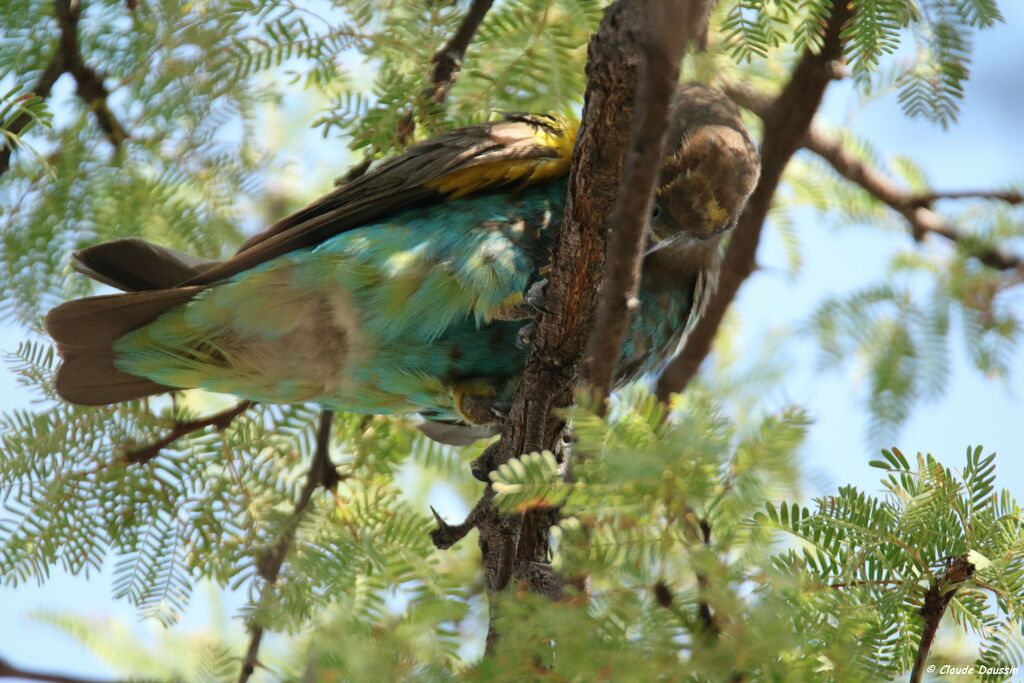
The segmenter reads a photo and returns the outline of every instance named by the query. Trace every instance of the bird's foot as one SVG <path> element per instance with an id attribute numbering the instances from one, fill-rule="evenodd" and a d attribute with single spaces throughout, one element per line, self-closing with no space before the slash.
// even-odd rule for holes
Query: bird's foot
<path id="1" fill-rule="evenodd" d="M 500 400 L 490 393 L 472 393 L 457 389 L 453 391 L 456 411 L 470 424 L 483 425 L 505 421 L 511 404 Z"/>
<path id="2" fill-rule="evenodd" d="M 544 294 L 549 281 L 545 278 L 539 280 L 531 285 L 524 296 L 525 302 L 537 313 L 546 313 L 550 314 L 552 312 L 544 305 Z"/>
<path id="3" fill-rule="evenodd" d="M 535 337 L 537 326 L 536 315 L 552 313 L 544 304 L 544 294 L 548 283 L 548 279 L 542 279 L 530 286 L 523 299 L 535 314 L 532 320 L 521 327 L 518 332 L 515 343 L 517 347 L 523 350 L 528 350 L 532 347 Z"/>
<path id="4" fill-rule="evenodd" d="M 544 290 L 548 282 L 545 278 L 531 285 L 525 294 L 518 292 L 508 296 L 499 306 L 489 314 L 492 320 L 510 321 L 529 320 L 534 318 L 537 314 L 550 312 L 542 303 Z"/>
<path id="5" fill-rule="evenodd" d="M 470 463 L 470 469 L 474 478 L 485 483 L 490 483 L 489 475 L 491 471 L 497 468 L 497 451 L 500 441 L 490 445 L 483 451 L 481 455 Z"/>
<path id="6" fill-rule="evenodd" d="M 550 313 L 552 310 L 545 305 L 544 298 L 544 294 L 548 288 L 548 279 L 544 278 L 529 286 L 529 288 L 523 296 L 523 298 L 537 313 Z"/>
<path id="7" fill-rule="evenodd" d="M 530 321 L 521 327 L 517 333 L 515 343 L 516 347 L 523 350 L 529 350 L 532 346 L 536 332 L 536 322 Z"/>

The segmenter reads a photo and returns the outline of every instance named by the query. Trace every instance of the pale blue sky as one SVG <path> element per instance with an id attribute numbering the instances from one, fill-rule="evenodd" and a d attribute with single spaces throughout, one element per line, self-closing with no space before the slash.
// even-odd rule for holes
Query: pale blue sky
<path id="1" fill-rule="evenodd" d="M 1008 0 L 1002 4 L 1008 23 L 982 35 L 959 124 L 948 131 L 900 114 L 894 95 L 861 108 L 850 90 L 840 85 L 831 90 L 823 114 L 828 121 L 846 124 L 887 152 L 909 155 L 922 165 L 937 189 L 974 189 L 1024 183 L 1024 32 L 1024 3 Z M 800 323 L 825 294 L 846 292 L 875 281 L 893 249 L 908 244 L 908 236 L 860 229 L 832 230 L 807 219 L 797 225 L 807 259 L 801 276 L 793 281 L 785 275 L 785 258 L 776 234 L 769 232 L 758 259 L 763 267 L 742 289 L 739 306 L 742 321 L 741 342 L 750 354 L 774 330 Z M 1024 500 L 1024 401 L 1024 353 L 1016 352 L 1009 382 L 987 381 L 970 367 L 963 349 L 956 342 L 948 391 L 937 401 L 919 404 L 895 443 L 906 452 L 930 451 L 952 466 L 960 465 L 966 445 L 981 443 L 998 454 L 998 481 Z M 852 371 L 820 373 L 812 344 L 796 343 L 786 351 L 791 363 L 783 388 L 763 398 L 767 407 L 793 402 L 806 407 L 816 420 L 804 450 L 808 474 L 806 492 L 809 497 L 846 483 L 877 491 L 878 473 L 866 465 L 886 443 L 870 443 L 866 435 L 867 418 L 862 407 L 863 391 Z M 137 616 L 126 603 L 111 601 L 111 577 L 108 570 L 88 580 L 56 571 L 45 586 L 0 587 L 0 654 L 23 666 L 53 668 L 81 675 L 103 675 L 112 673 L 71 640 L 26 619 L 32 609 L 67 611 L 134 622 Z M 303 168 L 310 152 L 316 160 L 339 159 L 334 175 L 343 170 L 346 158 L 342 143 L 313 135 L 306 142 L 312 147 L 293 156 Z M 25 399 L 16 393 L 9 370 L 0 368 L 0 409 L 25 405 Z M 203 625 L 209 613 L 201 592 L 176 629 L 193 629 Z M 0 350 L 12 351 L 24 334 L 18 328 L 0 328 Z M 1024 294 L 1016 291 L 1009 300 L 1024 317 Z M 228 597 L 228 608 L 241 604 L 241 596 Z M 160 628 L 153 624 L 139 624 L 140 631 Z"/>

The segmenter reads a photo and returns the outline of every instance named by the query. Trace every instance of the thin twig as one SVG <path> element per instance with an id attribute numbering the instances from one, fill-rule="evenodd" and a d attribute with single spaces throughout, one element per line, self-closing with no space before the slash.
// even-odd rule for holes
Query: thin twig
<path id="1" fill-rule="evenodd" d="M 30 681 L 38 681 L 52 683 L 114 683 L 114 681 L 60 674 L 56 673 L 24 669 L 16 666 L 0 657 L 0 679 L 7 678 L 12 678 Z"/>
<path id="2" fill-rule="evenodd" d="M 961 190 L 963 191 L 932 191 L 913 195 L 911 201 L 916 206 L 929 206 L 936 201 L 945 200 L 978 199 L 1000 201 L 1012 205 L 1018 205 L 1024 203 L 1024 195 L 1017 191 Z"/>
<path id="3" fill-rule="evenodd" d="M 456 80 L 465 58 L 465 54 L 477 30 L 493 4 L 494 0 L 474 0 L 452 37 L 433 55 L 430 61 L 433 66 L 430 77 L 430 85 L 426 88 L 424 93 L 428 100 L 440 105 L 447 101 L 448 95 Z M 413 142 L 416 126 L 415 116 L 410 109 L 396 123 L 396 137 L 404 147 Z M 373 153 L 369 152 L 363 161 L 354 166 L 345 174 L 335 179 L 334 185 L 341 186 L 358 178 L 366 173 L 373 161 Z"/>
<path id="4" fill-rule="evenodd" d="M 330 440 L 334 411 L 322 410 L 319 417 L 315 451 L 299 497 L 289 515 L 283 524 L 276 540 L 261 552 L 256 561 L 257 575 L 266 583 L 264 590 L 269 590 L 277 581 L 286 558 L 292 546 L 301 518 L 307 509 L 314 493 L 318 488 L 333 489 L 344 479 L 330 459 Z M 238 678 L 238 683 L 246 683 L 259 664 L 258 655 L 266 626 L 254 619 L 249 628 L 250 638 Z"/>
<path id="5" fill-rule="evenodd" d="M 877 580 L 868 580 L 862 579 L 847 582 L 843 582 L 828 584 L 829 589 L 840 590 L 853 587 L 866 586 L 901 585 L 907 582 L 903 580 L 898 580 L 894 579 L 890 580 L 881 579 Z"/>
<path id="6" fill-rule="evenodd" d="M 55 13 L 61 33 L 50 61 L 37 82 L 33 94 L 44 99 L 49 96 L 56 81 L 65 73 L 70 73 L 77 83 L 76 93 L 89 107 L 107 138 L 115 147 L 119 147 L 129 137 L 124 128 L 109 108 L 107 102 L 108 91 L 104 84 L 102 75 L 85 63 L 79 46 L 78 27 L 82 9 L 80 0 L 55 0 Z M 9 167 L 12 148 L 9 142 L 0 149 L 0 174 L 4 173 Z M 14 120 L 8 130 L 16 136 L 31 122 L 31 117 L 25 114 Z"/>
<path id="7" fill-rule="evenodd" d="M 754 271 L 756 253 L 765 220 L 785 168 L 804 140 L 822 100 L 825 91 L 837 72 L 836 64 L 842 57 L 841 30 L 853 15 L 853 3 L 835 1 L 824 29 L 822 46 L 818 53 L 805 52 L 784 89 L 763 115 L 764 129 L 759 183 L 748 201 L 731 238 L 723 260 L 718 288 L 710 300 L 703 315 L 689 335 L 681 353 L 665 370 L 657 384 L 657 396 L 663 400 L 683 389 L 695 375 L 708 353 L 727 309 L 743 284 Z"/>
<path id="8" fill-rule="evenodd" d="M 431 62 L 434 66 L 430 76 L 431 86 L 428 93 L 433 101 L 439 105 L 445 102 L 461 68 L 468 48 L 476 32 L 492 6 L 494 0 L 474 0 L 460 23 L 456 31 L 444 46 L 433 55 Z"/>
<path id="9" fill-rule="evenodd" d="M 935 199 L 952 196 L 950 194 L 934 193 L 923 195 L 915 195 L 904 190 L 879 171 L 860 160 L 849 151 L 838 137 L 812 127 L 806 139 L 807 148 L 824 159 L 843 177 L 861 187 L 874 197 L 902 215 L 906 220 L 915 239 L 920 241 L 928 234 L 937 234 L 954 243 L 961 243 L 967 238 L 943 216 L 927 207 Z M 991 246 L 976 252 L 972 255 L 985 265 L 998 270 L 1015 270 L 1021 268 L 1022 258 Z M 996 198 L 1013 204 L 1011 195 L 998 193 L 961 193 L 960 197 L 970 196 Z"/>
<path id="10" fill-rule="evenodd" d="M 239 403 L 233 407 L 203 418 L 176 423 L 167 435 L 151 443 L 128 450 L 120 459 L 124 462 L 134 464 L 144 463 L 156 457 L 162 450 L 184 436 L 207 428 L 212 426 L 221 431 L 227 428 L 234 419 L 254 406 L 255 402 L 246 400 Z"/>
<path id="11" fill-rule="evenodd" d="M 919 613 L 924 623 L 924 627 L 917 651 L 909 683 L 920 683 L 924 674 L 929 653 L 943 616 L 950 602 L 956 594 L 958 585 L 972 577 L 975 567 L 966 558 L 960 557 L 951 561 L 943 576 L 932 580 Z"/>
<path id="12" fill-rule="evenodd" d="M 628 327 L 637 306 L 646 227 L 664 152 L 681 60 L 688 44 L 699 39 L 705 25 L 709 3 L 705 0 L 677 0 L 651 4 L 647 17 L 647 37 L 643 45 L 643 69 L 636 99 L 636 108 L 620 191 L 609 222 L 608 261 L 601 284 L 595 323 L 588 350 L 588 379 L 592 386 L 594 402 L 601 410 L 611 387 Z"/>
<path id="13" fill-rule="evenodd" d="M 55 83 L 65 71 L 62 51 L 57 49 L 36 83 L 32 94 L 44 99 L 48 97 Z M 29 125 L 33 117 L 27 113 L 23 113 L 11 123 L 8 129 L 9 133 L 16 136 Z M 0 150 L 0 176 L 9 168 L 10 160 L 13 150 L 13 142 L 7 142 Z"/>

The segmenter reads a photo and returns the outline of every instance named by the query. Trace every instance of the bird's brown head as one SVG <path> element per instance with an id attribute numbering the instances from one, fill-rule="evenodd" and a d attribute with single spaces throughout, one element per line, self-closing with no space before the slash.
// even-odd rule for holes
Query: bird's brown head
<path id="1" fill-rule="evenodd" d="M 706 240 L 721 234 L 733 227 L 759 177 L 759 155 L 735 105 L 723 94 L 703 84 L 687 83 L 679 87 L 676 97 L 674 117 L 668 133 L 666 150 L 655 198 L 654 213 L 651 224 L 651 250 L 686 239 Z"/>

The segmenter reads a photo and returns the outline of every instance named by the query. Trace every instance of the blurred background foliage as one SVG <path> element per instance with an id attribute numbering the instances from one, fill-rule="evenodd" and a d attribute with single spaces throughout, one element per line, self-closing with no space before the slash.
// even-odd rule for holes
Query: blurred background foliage
<path id="1" fill-rule="evenodd" d="M 21 404 L 0 416 L 0 577 L 9 587 L 44 580 L 55 570 L 88 575 L 113 567 L 113 594 L 164 625 L 173 624 L 203 579 L 246 594 L 242 617 L 288 635 L 262 650 L 258 680 L 531 680 L 556 669 L 563 680 L 888 680 L 910 669 L 922 628 L 919 612 L 933 587 L 958 590 L 949 611 L 958 627 L 938 648 L 935 661 L 1023 664 L 1024 537 L 1020 507 L 993 482 L 993 460 L 981 449 L 956 458 L 962 443 L 934 458 L 886 454 L 884 488 L 876 496 L 847 486 L 809 503 L 803 500 L 805 411 L 766 405 L 762 398 L 786 379 L 786 348 L 796 340 L 814 343 L 821 368 L 856 366 L 872 439 L 893 438 L 918 405 L 947 391 L 953 348 L 964 348 L 977 372 L 1006 382 L 1019 336 L 1021 266 L 1001 267 L 986 256 L 1020 253 L 1024 224 L 1013 187 L 953 201 L 935 196 L 927 175 L 912 159 L 889 156 L 843 128 L 829 128 L 852 158 L 881 172 L 918 205 L 897 207 L 845 178 L 819 156 L 801 154 L 789 166 L 769 219 L 796 281 L 809 258 L 796 224 L 807 219 L 840 229 L 910 233 L 906 212 L 938 206 L 956 236 L 876 254 L 887 266 L 879 282 L 823 298 L 812 315 L 749 354 L 737 346 L 738 315 L 728 317 L 701 377 L 667 409 L 637 386 L 620 393 L 607 421 L 581 411 L 574 415 L 573 484 L 564 483 L 552 458 L 534 453 L 496 473 L 499 500 L 511 510 L 544 503 L 565 505 L 554 563 L 567 577 L 588 577 L 590 597 L 553 605 L 521 595 L 502 617 L 511 625 L 494 658 L 479 660 L 488 617 L 474 542 L 440 553 L 430 543 L 429 499 L 464 512 L 480 492 L 467 467 L 483 446 L 455 449 L 428 442 L 405 421 L 334 415 L 330 452 L 343 480 L 294 514 L 316 446 L 318 410 L 311 406 L 258 406 L 174 441 L 140 464 L 128 459 L 178 425 L 233 406 L 228 398 L 193 392 L 95 410 L 60 404 L 51 390 L 56 355 L 38 333 L 41 316 L 55 303 L 96 289 L 68 269 L 70 250 L 129 235 L 213 257 L 230 254 L 244 236 L 322 193 L 347 167 L 382 158 L 441 131 L 509 111 L 580 112 L 587 42 L 605 7 L 589 0 L 510 0 L 495 2 L 470 44 L 463 67 L 445 99 L 434 96 L 430 61 L 463 20 L 468 4 L 435 0 L 87 1 L 1 0 L 0 125 L 7 151 L 0 183 L 0 314 L 27 339 L 9 358 Z M 995 0 L 857 0 L 854 19 L 844 30 L 848 77 L 862 99 L 897 97 L 906 115 L 953 126 L 979 34 L 1002 20 Z M 802 51 L 818 49 L 831 0 L 720 0 L 711 21 L 707 53 L 687 58 L 683 77 L 775 94 Z M 246 643 L 220 621 L 198 634 L 162 630 L 158 642 L 138 642 L 134 630 L 66 614 L 36 616 L 82 641 L 120 674 L 163 680 L 234 680 Z M 69 72 L 39 95 L 71 11 L 83 62 L 102 76 L 107 93 L 91 100 Z M 278 578 L 268 583 L 259 566 L 282 539 L 294 535 Z M 950 581 L 950 561 L 971 552 L 976 571 L 964 581 Z M 318 154 L 313 134 L 328 139 L 333 157 Z M 292 150 L 312 150 L 297 165 Z"/>

